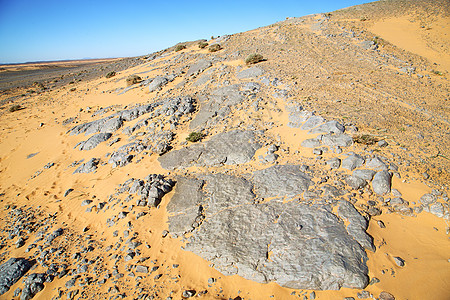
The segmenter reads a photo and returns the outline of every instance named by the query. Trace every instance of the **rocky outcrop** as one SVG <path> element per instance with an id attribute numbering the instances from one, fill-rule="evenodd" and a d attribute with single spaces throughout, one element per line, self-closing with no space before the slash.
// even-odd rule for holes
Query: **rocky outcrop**
<path id="1" fill-rule="evenodd" d="M 179 178 L 175 193 L 167 207 L 169 214 L 169 229 L 175 237 L 188 232 L 192 233 L 185 248 L 208 260 L 221 272 L 226 275 L 239 275 L 247 279 L 259 282 L 275 282 L 288 288 L 317 289 L 337 289 L 341 287 L 364 288 L 368 283 L 365 248 L 375 250 L 370 237 L 366 234 L 367 222 L 350 203 L 343 200 L 339 207 L 339 215 L 335 215 L 327 204 L 318 203 L 311 205 L 302 202 L 301 194 L 307 190 L 312 183 L 309 177 L 301 171 L 298 165 L 281 165 L 267 168 L 253 173 L 251 180 L 223 174 L 213 174 L 201 175 L 196 178 Z M 282 202 L 293 198 L 301 200 Z M 343 220 L 347 221 L 351 224 L 346 227 Z M 274 199 L 267 202 L 263 199 Z"/>

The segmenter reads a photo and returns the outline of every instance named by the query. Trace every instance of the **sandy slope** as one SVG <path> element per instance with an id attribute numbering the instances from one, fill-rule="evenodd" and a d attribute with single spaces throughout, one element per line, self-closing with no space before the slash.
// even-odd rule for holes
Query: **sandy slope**
<path id="1" fill-rule="evenodd" d="M 275 89 L 291 88 L 287 100 L 265 94 L 264 110 L 257 112 L 233 109 L 230 119 L 209 131 L 207 139 L 216 133 L 253 124 L 262 127 L 274 124 L 267 134 L 268 143 L 277 142 L 287 152 L 280 153 L 279 163 L 311 162 L 315 160 L 312 150 L 300 146 L 302 140 L 316 136 L 301 130 L 288 127 L 288 106 L 293 103 L 318 111 L 319 115 L 340 120 L 349 127 L 356 125 L 360 131 L 388 141 L 387 148 L 354 144 L 347 151 L 374 151 L 400 163 L 401 178 L 394 177 L 393 185 L 413 207 L 419 206 L 419 197 L 435 189 L 448 194 L 449 175 L 450 117 L 448 91 L 448 15 L 435 14 L 429 30 L 420 27 L 418 21 L 411 22 L 410 15 L 423 16 L 422 10 L 397 1 L 389 1 L 336 12 L 330 16 L 317 15 L 291 20 L 231 37 L 220 52 L 212 54 L 193 45 L 178 53 L 169 52 L 136 67 L 122 71 L 111 79 L 102 78 L 81 82 L 27 97 L 19 102 L 25 109 L 11 113 L 4 107 L 0 120 L 0 188 L 2 207 L 9 205 L 30 207 L 44 211 L 36 220 L 57 213 L 50 228 L 63 227 L 73 235 L 67 240 L 58 240 L 59 245 L 65 245 L 69 264 L 75 266 L 78 262 L 71 256 L 87 245 L 87 235 L 97 243 L 94 250 L 86 254 L 87 259 L 103 259 L 105 268 L 111 270 L 117 265 L 120 273 L 128 274 L 131 263 L 116 263 L 112 255 L 125 254 L 121 249 L 106 251 L 107 246 L 118 243 L 114 231 L 118 230 L 121 238 L 125 229 L 135 232 L 146 247 L 141 246 L 141 257 L 150 257 L 141 263 L 150 267 L 158 265 L 160 270 L 149 275 L 137 285 L 148 293 L 158 292 L 157 299 L 180 299 L 184 290 L 207 291 L 200 299 L 224 299 L 239 297 L 246 299 L 310 299 L 310 290 L 294 290 L 281 287 L 275 283 L 261 284 L 235 276 L 223 276 L 200 257 L 181 249 L 184 241 L 162 236 L 163 231 L 168 229 L 166 206 L 174 192 L 166 194 L 159 209 L 143 207 L 134 208 L 147 214 L 139 219 L 135 210 L 113 227 L 107 227 L 107 219 L 129 208 L 131 204 L 124 202 L 107 210 L 95 209 L 89 213 L 81 203 L 84 199 L 93 199 L 95 204 L 106 201 L 119 185 L 130 177 L 143 178 L 150 173 L 171 176 L 202 172 L 202 168 L 191 167 L 186 171 L 169 171 L 161 168 L 156 155 L 138 155 L 141 160 L 120 168 L 101 166 L 94 174 L 72 174 L 75 168 L 70 166 L 75 161 L 99 156 L 101 165 L 107 162 L 104 154 L 112 150 L 104 142 L 91 151 L 79 151 L 73 147 L 87 137 L 83 135 L 73 136 L 66 134 L 72 126 L 98 118 L 92 114 L 108 106 L 111 113 L 141 103 L 151 103 L 167 97 L 186 95 L 196 96 L 209 91 L 211 87 L 194 87 L 190 81 L 180 88 L 185 79 L 180 76 L 159 91 L 149 93 L 145 87 L 139 87 L 122 94 L 116 91 L 125 87 L 125 77 L 138 73 L 145 79 L 172 72 L 183 72 L 202 55 L 212 58 L 217 55 L 225 60 L 215 62 L 211 68 L 229 68 L 232 72 L 222 79 L 239 82 L 234 75 L 238 68 L 246 69 L 243 59 L 251 52 L 261 52 L 267 60 L 259 64 L 271 79 L 278 77 L 284 84 Z M 368 286 L 365 290 L 377 297 L 386 290 L 398 299 L 448 299 L 450 288 L 448 221 L 426 212 L 406 216 L 384 209 L 382 215 L 371 217 L 368 233 L 373 237 L 377 252 L 368 252 L 369 278 L 378 278 L 380 282 Z M 127 299 L 135 299 L 137 290 L 136 279 L 126 275 L 100 286 L 92 284 L 85 287 L 82 293 L 88 298 L 104 299 L 115 294 L 108 289 L 116 285 Z M 255 158 L 245 166 L 209 168 L 210 171 L 240 175 L 266 167 Z M 66 292 L 65 284 L 70 277 L 64 277 L 45 284 L 45 289 L 37 294 L 35 299 L 49 299 L 57 295 L 59 290 Z M 35 239 L 30 237 L 22 248 L 16 248 L 9 240 L 1 251 L 2 263 L 9 257 L 29 257 L 25 250 Z M 357 296 L 360 290 L 344 288 L 338 291 L 315 291 L 316 299 L 339 299 Z M 374 34 L 389 42 L 384 45 L 380 42 L 379 51 L 361 50 L 359 43 L 371 38 Z M 187 118 L 175 132 L 174 149 L 180 149 L 189 131 Z M 406 5 L 408 16 L 388 9 L 393 5 Z M 417 67 L 414 74 L 400 73 L 399 68 L 412 65 Z M 22 285 L 20 280 L 1 298 L 12 299 L 14 290 Z M 401 256 L 407 262 L 404 267 L 396 266 L 393 256 Z M 9 221 L 6 207 L 0 214 L 4 229 Z M 119 145 L 127 144 L 128 136 L 118 131 Z M 366 192 L 360 198 L 358 206 L 373 198 Z M 73 117 L 75 122 L 64 126 L 64 121 Z M 70 188 L 75 189 L 66 198 L 63 193 Z M 387 10 L 396 15 L 380 17 Z M 422 172 L 426 172 L 432 177 L 425 181 Z M 208 278 L 216 278 L 217 282 L 208 285 Z M 55 163 L 50 169 L 43 168 L 47 163 Z M 428 2 L 424 2 L 424 8 L 435 7 Z M 381 228 L 376 221 L 382 221 L 387 228 Z M 46 271 L 40 265 L 33 272 Z M 325 153 L 323 160 L 331 157 L 332 153 Z M 368 21 L 361 21 L 361 16 L 367 17 Z M 368 30 L 358 35 L 359 29 Z M 155 279 L 158 272 L 163 276 Z"/>

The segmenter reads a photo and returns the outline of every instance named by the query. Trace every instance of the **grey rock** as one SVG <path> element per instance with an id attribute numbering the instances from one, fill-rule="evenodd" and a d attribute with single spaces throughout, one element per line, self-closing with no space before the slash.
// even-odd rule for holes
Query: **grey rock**
<path id="1" fill-rule="evenodd" d="M 338 211 L 339 217 L 350 223 L 347 227 L 348 232 L 360 245 L 369 250 L 375 251 L 375 247 L 373 243 L 373 239 L 365 232 L 368 226 L 368 222 L 356 209 L 350 202 L 343 200 L 339 201 Z"/>
<path id="2" fill-rule="evenodd" d="M 329 121 L 321 125 L 310 130 L 310 133 L 314 134 L 317 133 L 330 133 L 341 134 L 344 132 L 345 128 L 343 125 L 338 122 L 333 120 L 334 121 Z"/>
<path id="3" fill-rule="evenodd" d="M 375 50 L 379 47 L 378 46 L 374 41 L 364 41 L 359 43 L 359 46 L 365 50 Z"/>
<path id="4" fill-rule="evenodd" d="M 362 169 L 357 169 L 359 170 L 354 170 L 352 174 L 355 178 L 356 177 L 369 181 L 371 181 L 376 172 L 372 170 Z"/>
<path id="5" fill-rule="evenodd" d="M 390 192 L 391 188 L 391 181 L 392 177 L 390 173 L 387 171 L 380 171 L 375 174 L 372 183 L 372 185 L 374 192 L 380 195 L 386 194 Z"/>
<path id="6" fill-rule="evenodd" d="M 83 202 L 82 200 L 81 206 L 86 206 L 92 203 L 94 201 L 90 200 L 84 200 Z"/>
<path id="7" fill-rule="evenodd" d="M 426 193 L 428 194 L 424 194 L 419 200 L 419 202 L 425 205 L 428 205 L 436 202 L 437 201 L 437 197 L 433 194 Z"/>
<path id="8" fill-rule="evenodd" d="M 313 154 L 318 155 L 322 155 L 323 151 L 322 149 L 313 149 Z"/>
<path id="9" fill-rule="evenodd" d="M 254 82 L 250 82 L 246 84 L 242 87 L 243 91 L 253 93 L 257 93 L 260 89 L 261 88 L 260 84 Z"/>
<path id="10" fill-rule="evenodd" d="M 191 297 L 195 296 L 196 292 L 195 290 L 185 290 L 184 292 L 183 290 L 182 297 L 185 298 L 191 298 Z"/>
<path id="11" fill-rule="evenodd" d="M 352 145 L 353 143 L 353 138 L 350 136 L 346 134 L 334 134 L 330 133 L 321 136 L 321 140 L 324 145 L 332 147 L 348 147 Z"/>
<path id="12" fill-rule="evenodd" d="M 347 177 L 346 176 L 345 182 L 351 187 L 356 190 L 363 188 L 367 185 L 367 181 L 359 177 L 353 176 L 355 175 L 351 175 Z"/>
<path id="13" fill-rule="evenodd" d="M 381 141 L 378 141 L 377 145 L 380 147 L 385 147 L 389 144 L 384 140 L 379 140 Z"/>
<path id="14" fill-rule="evenodd" d="M 175 237 L 190 231 L 194 229 L 196 220 L 200 221 L 203 210 L 201 206 L 203 197 L 203 194 L 201 190 L 203 185 L 203 181 L 195 179 L 182 177 L 178 177 L 175 192 L 167 206 L 167 210 L 169 214 L 169 231 Z"/>
<path id="15" fill-rule="evenodd" d="M 281 197 L 287 197 L 289 198 L 295 196 L 304 192 L 308 189 L 312 182 L 310 177 L 304 173 L 300 171 L 300 166 L 296 165 L 277 165 L 262 170 L 256 171 L 253 174 L 252 180 L 255 186 L 255 191 L 257 195 L 264 198 Z"/>
<path id="16" fill-rule="evenodd" d="M 80 146 L 79 147 L 79 150 L 90 150 L 94 148 L 99 144 L 109 139 L 112 135 L 111 133 L 99 133 L 92 136 L 87 140 L 78 144 L 76 147 Z"/>
<path id="17" fill-rule="evenodd" d="M 315 148 L 321 145 L 321 141 L 316 138 L 311 138 L 313 139 L 307 139 L 303 141 L 302 140 L 301 146 L 307 148 Z"/>
<path id="18" fill-rule="evenodd" d="M 431 204 L 430 205 L 424 206 L 424 211 L 431 213 L 440 218 L 442 218 L 446 216 L 447 216 L 448 219 L 448 209 L 445 203 L 445 207 L 444 204 L 437 202 Z"/>
<path id="19" fill-rule="evenodd" d="M 211 166 L 241 164 L 248 162 L 252 159 L 257 149 L 261 147 L 256 141 L 253 133 L 249 131 L 242 131 L 237 130 L 218 134 L 206 142 L 197 144 L 175 151 L 170 151 L 159 158 L 162 167 L 166 169 L 172 169 L 182 167 L 188 167 L 194 165 L 205 166 Z"/>
<path id="20" fill-rule="evenodd" d="M 364 161 L 364 158 L 359 155 L 355 154 L 349 156 L 342 161 L 342 167 L 349 170 L 353 170 L 363 165 Z"/>
<path id="21" fill-rule="evenodd" d="M 302 123 L 304 122 L 313 115 L 313 113 L 309 111 L 294 111 L 289 114 L 289 121 L 288 126 L 293 128 L 297 128 L 301 127 Z"/>
<path id="22" fill-rule="evenodd" d="M 254 67 L 247 69 L 240 72 L 235 76 L 240 79 L 253 78 L 260 76 L 264 74 L 264 70 L 258 67 Z"/>
<path id="23" fill-rule="evenodd" d="M 90 173 L 95 171 L 98 167 L 99 159 L 95 158 L 91 158 L 89 161 L 79 166 L 73 173 L 73 174 L 78 173 Z"/>
<path id="24" fill-rule="evenodd" d="M 137 265 L 135 270 L 137 271 L 135 272 L 142 273 L 148 273 L 149 271 L 148 272 L 148 267 L 146 266 L 141 265 Z"/>
<path id="25" fill-rule="evenodd" d="M 10 287 L 16 283 L 31 267 L 31 263 L 27 260 L 23 258 L 10 258 L 9 260 L 0 265 L 0 295 L 2 295 L 8 291 Z"/>
<path id="26" fill-rule="evenodd" d="M 247 279 L 259 282 L 275 282 L 288 288 L 335 289 L 342 287 L 364 288 L 368 283 L 366 262 L 367 258 L 363 249 L 347 231 L 342 221 L 331 212 L 331 208 L 325 205 L 306 205 L 294 200 L 286 202 L 274 200 L 257 204 L 253 191 L 267 197 L 292 196 L 307 188 L 308 179 L 294 166 L 281 167 L 275 166 L 252 176 L 255 186 L 251 182 L 241 178 L 220 174 L 205 175 L 200 178 L 205 182 L 202 195 L 200 191 L 200 183 L 187 194 L 195 194 L 196 201 L 192 201 L 188 195 L 183 201 L 176 200 L 183 209 L 177 209 L 178 204 L 174 202 L 170 210 L 173 217 L 169 220 L 169 224 L 176 220 L 177 211 L 185 212 L 190 209 L 197 213 L 202 206 L 202 226 L 196 227 L 189 238 L 185 250 L 193 252 L 214 264 L 217 269 L 225 275 L 239 275 Z M 281 178 L 286 170 L 288 175 L 300 182 L 300 189 L 290 180 Z M 185 189 L 189 187 L 189 182 L 183 187 L 177 185 L 176 194 L 183 195 Z M 189 222 L 193 222 L 196 213 L 193 213 Z M 287 192 L 284 196 L 279 194 L 283 189 Z"/>
<path id="27" fill-rule="evenodd" d="M 319 116 L 311 116 L 311 117 L 306 120 L 306 121 L 301 127 L 302 130 L 309 130 L 320 125 L 324 123 L 325 119 Z"/>
<path id="28" fill-rule="evenodd" d="M 202 59 L 190 66 L 189 70 L 187 71 L 186 76 L 198 75 L 198 74 L 202 72 L 208 68 L 212 66 L 212 65 L 211 61 L 206 60 Z"/>
<path id="29" fill-rule="evenodd" d="M 399 267 L 403 267 L 405 265 L 405 261 L 400 257 L 393 257 L 394 261 Z"/>
<path id="30" fill-rule="evenodd" d="M 152 80 L 151 83 L 148 84 L 148 88 L 149 92 L 152 92 L 157 90 L 161 88 L 166 85 L 169 81 L 167 78 L 159 76 L 158 76 Z"/>
<path id="31" fill-rule="evenodd" d="M 99 127 L 99 132 L 104 133 L 113 133 L 122 127 L 123 123 L 123 122 L 122 118 L 118 117 L 119 118 L 112 118 L 106 121 L 103 125 Z"/>
<path id="32" fill-rule="evenodd" d="M 192 85 L 194 86 L 200 86 L 209 82 L 212 80 L 212 75 L 210 74 L 205 74 L 201 76 L 200 76 L 197 81 Z"/>
<path id="33" fill-rule="evenodd" d="M 57 237 L 61 236 L 64 232 L 65 231 L 61 228 L 59 228 L 55 230 L 47 237 L 46 242 L 46 244 L 51 244 Z"/>
<path id="34" fill-rule="evenodd" d="M 122 167 L 126 165 L 131 162 L 134 156 L 133 155 L 126 152 L 116 152 L 114 153 L 113 153 L 108 161 L 108 163 L 112 164 L 114 168 L 115 167 Z"/>
<path id="35" fill-rule="evenodd" d="M 388 170 L 388 165 L 386 165 L 379 157 L 375 157 L 366 162 L 366 167 L 368 168 L 378 170 Z"/>

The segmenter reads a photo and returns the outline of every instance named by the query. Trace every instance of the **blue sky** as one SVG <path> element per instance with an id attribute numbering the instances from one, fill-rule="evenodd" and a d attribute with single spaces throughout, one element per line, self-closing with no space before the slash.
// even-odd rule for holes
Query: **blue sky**
<path id="1" fill-rule="evenodd" d="M 359 0 L 327 0 L 305 1 L 301 0 L 255 1 L 219 1 L 215 0 L 203 1 L 181 1 L 177 0 L 167 1 L 162 0 L 150 1 L 130 0 L 126 1 L 82 0 L 71 1 L 67 0 L 0 0 L 0 63 L 7 63 L 52 60 L 132 56 L 145 55 L 169 47 L 179 42 L 241 32 L 267 25 L 283 20 L 287 17 L 298 17 L 313 13 L 326 12 L 354 5 L 370 2 Z"/>

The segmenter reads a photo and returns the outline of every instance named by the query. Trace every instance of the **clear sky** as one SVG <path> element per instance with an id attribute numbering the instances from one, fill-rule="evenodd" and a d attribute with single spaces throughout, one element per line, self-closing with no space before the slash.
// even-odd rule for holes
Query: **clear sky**
<path id="1" fill-rule="evenodd" d="M 114 0 L 0 0 L 0 63 L 90 58 L 118 57 L 143 55 L 167 48 L 179 42 L 241 32 L 267 25 L 283 20 L 287 17 L 298 17 L 314 13 L 327 12 L 354 5 L 370 2 L 361 0 L 276 0 L 268 1 L 242 0 L 238 1 L 196 0 L 149 1 L 137 0 L 118 1 Z"/>

